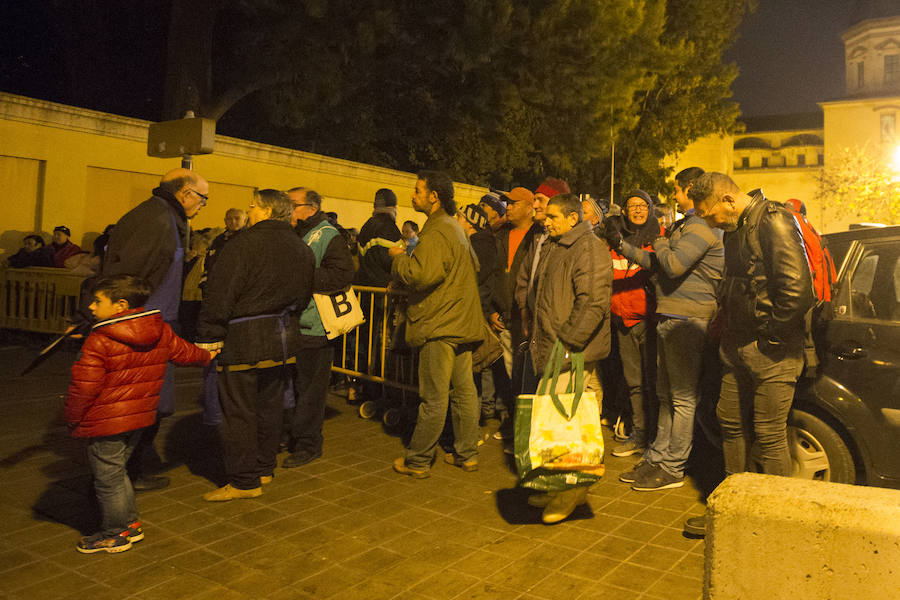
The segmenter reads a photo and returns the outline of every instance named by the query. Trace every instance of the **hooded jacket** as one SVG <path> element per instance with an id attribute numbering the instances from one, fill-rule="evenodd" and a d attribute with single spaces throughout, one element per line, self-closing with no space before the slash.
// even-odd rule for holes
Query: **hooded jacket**
<path id="1" fill-rule="evenodd" d="M 157 406 L 167 362 L 183 365 L 207 365 L 211 359 L 209 353 L 178 337 L 163 320 L 159 310 L 146 310 L 138 307 L 97 323 L 83 345 L 79 358 L 72 368 L 72 377 L 65 403 L 65 415 L 74 437 L 95 437 L 108 436 L 150 426 L 156 421 Z"/>
<path id="2" fill-rule="evenodd" d="M 394 219 L 388 214 L 376 212 L 362 227 L 357 237 L 359 248 L 360 266 L 355 279 L 355 283 L 368 286 L 383 287 L 387 286 L 391 279 L 391 272 L 392 262 L 388 252 L 388 248 L 398 245 L 402 237 Z"/>
<path id="3" fill-rule="evenodd" d="M 556 240 L 548 238 L 542 250 L 534 284 L 528 296 L 528 307 L 534 318 L 531 354 L 536 373 L 542 372 L 557 337 L 569 351 L 584 352 L 585 363 L 608 357 L 610 349 L 610 303 L 612 280 L 612 261 L 607 245 L 593 234 L 590 223 L 582 222 Z"/>

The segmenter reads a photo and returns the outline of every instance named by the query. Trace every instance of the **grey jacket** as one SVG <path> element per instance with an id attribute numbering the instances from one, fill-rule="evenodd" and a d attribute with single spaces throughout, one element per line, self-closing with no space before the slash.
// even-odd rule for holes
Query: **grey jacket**
<path id="1" fill-rule="evenodd" d="M 535 372 L 542 373 L 557 337 L 568 351 L 584 351 L 585 363 L 607 357 L 610 350 L 610 310 L 612 279 L 612 261 L 607 245 L 593 234 L 589 223 L 581 222 L 557 240 L 549 239 L 543 245 L 534 283 L 528 297 L 528 305 L 533 318 L 531 353 Z"/>
<path id="2" fill-rule="evenodd" d="M 482 340 L 482 312 L 476 278 L 478 262 L 467 236 L 455 219 L 440 209 L 428 217 L 419 235 L 419 241 L 411 255 L 398 255 L 392 261 L 392 276 L 403 284 L 409 292 L 406 339 L 410 346 L 417 347 L 430 340 L 442 339 L 455 344 L 476 342 Z"/>

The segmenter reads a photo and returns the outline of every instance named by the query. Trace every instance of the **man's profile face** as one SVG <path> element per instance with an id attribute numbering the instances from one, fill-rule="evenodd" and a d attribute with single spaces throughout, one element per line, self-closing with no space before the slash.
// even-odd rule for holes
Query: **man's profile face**
<path id="1" fill-rule="evenodd" d="M 415 190 L 412 196 L 412 203 L 413 207 L 417 212 L 421 212 L 427 214 L 431 213 L 432 206 L 435 200 L 434 196 L 435 196 L 434 192 L 428 190 L 427 181 L 420 179 L 418 179 L 415 186 Z"/>
<path id="2" fill-rule="evenodd" d="M 576 213 L 564 214 L 558 205 L 548 205 L 545 210 L 546 217 L 544 223 L 548 230 L 549 235 L 553 238 L 560 237 L 572 229 L 579 219 Z"/>
<path id="3" fill-rule="evenodd" d="M 588 201 L 582 201 L 582 207 L 584 218 L 584 220 L 589 222 L 593 225 L 597 225 L 601 220 L 601 215 L 598 215 L 594 210 L 592 203 Z"/>
<path id="4" fill-rule="evenodd" d="M 511 198 L 507 205 L 507 221 L 514 223 L 519 223 L 525 220 L 530 221 L 533 215 L 532 201 L 525 199 L 521 199 L 517 201 L 512 201 Z"/>
<path id="5" fill-rule="evenodd" d="M 549 197 L 542 193 L 536 193 L 534 195 L 532 204 L 534 212 L 534 221 L 539 222 L 543 222 L 546 217 L 546 209 L 549 201 Z"/>
<path id="6" fill-rule="evenodd" d="M 207 204 L 209 191 L 208 183 L 203 178 L 199 178 L 195 183 L 188 182 L 175 194 L 176 198 L 182 205 L 185 211 L 187 218 L 192 218 Z"/>
<path id="7" fill-rule="evenodd" d="M 69 236 L 62 231 L 54 231 L 52 236 L 52 240 L 54 244 L 59 245 L 63 245 L 69 240 Z"/>
<path id="8" fill-rule="evenodd" d="M 695 203 L 696 215 L 706 220 L 707 224 L 711 227 L 721 229 L 725 231 L 736 231 L 740 215 L 735 206 L 735 200 L 731 195 L 727 194 L 720 195 L 712 194 L 701 202 Z"/>
<path id="9" fill-rule="evenodd" d="M 488 219 L 488 224 L 492 229 L 496 230 L 502 222 L 503 217 L 501 217 L 497 211 L 487 203 L 480 203 L 479 205 L 486 214 Z"/>
<path id="10" fill-rule="evenodd" d="M 317 206 L 307 201 L 307 190 L 296 190 L 298 191 L 288 192 L 288 196 L 291 198 L 294 207 L 291 217 L 291 225 L 294 226 L 300 221 L 305 221 L 317 212 Z"/>
<path id="11" fill-rule="evenodd" d="M 683 215 L 688 210 L 694 207 L 693 202 L 688 198 L 687 193 L 692 184 L 688 183 L 686 187 L 682 188 L 676 180 L 675 183 L 675 192 L 674 196 L 679 210 Z"/>
<path id="12" fill-rule="evenodd" d="M 406 240 L 409 240 L 413 238 L 417 237 L 417 233 L 408 223 L 404 223 L 401 230 L 402 237 Z"/>
<path id="13" fill-rule="evenodd" d="M 24 247 L 27 252 L 33 252 L 39 249 L 42 246 L 33 238 L 28 238 L 24 240 Z M 55 240 L 55 235 L 54 238 Z"/>
<path id="14" fill-rule="evenodd" d="M 232 209 L 226 212 L 225 219 L 224 218 L 226 229 L 230 232 L 234 233 L 242 229 L 247 224 L 247 215 L 244 211 Z"/>

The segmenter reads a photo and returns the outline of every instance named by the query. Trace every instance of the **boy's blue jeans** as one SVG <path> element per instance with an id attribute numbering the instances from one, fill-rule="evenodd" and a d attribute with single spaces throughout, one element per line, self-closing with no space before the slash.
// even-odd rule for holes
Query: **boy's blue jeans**
<path id="1" fill-rule="evenodd" d="M 109 436 L 90 438 L 88 442 L 87 453 L 89 463 L 93 474 L 96 496 L 100 505 L 102 514 L 101 531 L 106 536 L 113 536 L 119 534 L 139 518 L 133 488 L 126 470 L 126 464 L 141 436 L 142 429 Z"/>

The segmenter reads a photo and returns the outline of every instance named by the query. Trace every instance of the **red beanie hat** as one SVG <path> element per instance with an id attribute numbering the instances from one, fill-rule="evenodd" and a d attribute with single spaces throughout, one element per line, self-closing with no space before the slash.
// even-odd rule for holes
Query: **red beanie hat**
<path id="1" fill-rule="evenodd" d="M 534 193 L 537 194 L 542 194 L 550 198 L 561 193 L 570 193 L 571 190 L 566 182 L 560 179 L 551 177 L 547 177 L 536 189 Z"/>

